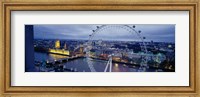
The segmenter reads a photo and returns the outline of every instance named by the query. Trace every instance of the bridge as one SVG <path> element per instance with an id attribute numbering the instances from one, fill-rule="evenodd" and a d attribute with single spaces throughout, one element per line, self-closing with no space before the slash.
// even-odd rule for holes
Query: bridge
<path id="1" fill-rule="evenodd" d="M 70 68 L 69 70 L 69 68 L 65 68 L 63 67 L 63 63 L 67 63 L 67 62 L 75 60 L 75 59 L 84 58 L 83 56 L 71 56 L 73 57 L 63 58 L 62 58 L 58 60 L 54 60 L 40 61 L 35 60 L 35 65 L 38 66 L 39 66 L 39 71 L 45 71 L 43 72 L 51 70 L 49 71 L 52 71 L 50 68 L 54 67 L 52 68 L 55 68 L 55 71 L 62 71 L 64 69 L 67 71 L 73 72 L 77 72 L 76 68 L 74 69 Z M 49 70 L 48 69 L 49 67 Z"/>

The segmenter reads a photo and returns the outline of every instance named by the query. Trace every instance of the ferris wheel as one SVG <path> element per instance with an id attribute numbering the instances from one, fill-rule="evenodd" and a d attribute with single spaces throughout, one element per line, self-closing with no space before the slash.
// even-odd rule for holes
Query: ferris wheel
<path id="1" fill-rule="evenodd" d="M 100 33 L 106 30 L 118 29 L 122 29 L 126 31 L 131 35 L 138 38 L 139 39 L 139 43 L 141 50 L 141 52 L 143 52 L 141 55 L 141 59 L 140 66 L 138 70 L 138 72 L 141 72 L 146 71 L 147 67 L 148 69 L 149 67 L 147 64 L 148 59 L 146 55 L 147 55 L 147 50 L 145 42 L 146 37 L 142 36 L 142 34 L 140 30 L 138 32 L 135 28 L 137 27 L 134 25 L 113 25 L 109 24 L 111 25 L 106 25 L 96 26 L 96 29 L 91 31 L 94 32 L 90 35 L 89 36 L 88 43 L 87 41 L 85 50 L 86 54 L 86 57 L 88 61 L 88 66 L 91 71 L 92 72 L 96 72 L 96 71 L 93 65 L 89 60 L 90 60 L 90 51 L 91 51 L 93 47 L 92 43 L 93 43 L 95 39 L 94 38 L 97 33 L 102 34 Z M 108 57 L 108 61 L 104 70 L 104 72 L 108 72 L 106 71 L 112 72 L 112 56 L 115 54 L 109 54 Z"/>

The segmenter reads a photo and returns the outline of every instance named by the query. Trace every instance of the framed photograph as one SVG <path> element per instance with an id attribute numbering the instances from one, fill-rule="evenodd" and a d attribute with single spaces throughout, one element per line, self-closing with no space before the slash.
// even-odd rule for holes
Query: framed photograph
<path id="1" fill-rule="evenodd" d="M 32 1 L 26 2 L 22 1 L 18 2 L 5 0 L 1 3 L 2 9 L 1 52 L 1 66 L 0 70 L 2 83 L 1 84 L 2 95 L 5 96 L 9 95 L 14 96 L 18 94 L 25 96 L 28 94 L 35 94 L 47 97 L 54 94 L 70 96 L 111 96 L 115 95 L 121 97 L 131 96 L 142 97 L 149 93 L 153 97 L 157 96 L 161 97 L 166 96 L 195 97 L 199 97 L 199 79 L 198 74 L 200 73 L 198 63 L 198 59 L 199 19 L 199 0 L 195 1 L 187 0 L 183 2 L 178 1 L 170 2 L 155 1 L 151 0 L 149 3 L 140 1 L 124 1 L 120 0 L 114 1 L 100 1 L 96 0 L 91 2 L 87 1 L 66 1 L 54 2 L 44 1 L 36 2 Z"/>
<path id="2" fill-rule="evenodd" d="M 46 24 L 32 25 L 28 24 L 30 25 L 25 25 L 25 72 L 175 72 L 175 24 L 72 24 L 62 25 Z M 139 28 L 143 29 L 146 33 L 142 33 L 142 32 Z M 59 32 L 62 30 L 64 32 Z M 146 35 L 148 38 L 144 37 Z"/>

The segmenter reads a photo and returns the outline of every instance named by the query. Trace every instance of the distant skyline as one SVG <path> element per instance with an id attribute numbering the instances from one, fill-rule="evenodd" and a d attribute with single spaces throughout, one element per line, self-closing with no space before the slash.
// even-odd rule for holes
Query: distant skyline
<path id="1" fill-rule="evenodd" d="M 34 25 L 34 39 L 69 39 L 84 40 L 88 40 L 90 35 L 94 32 L 92 30 L 98 29 L 97 28 L 97 26 L 101 26 L 101 24 L 70 24 L 54 25 L 44 24 L 46 25 L 41 24 L 39 25 Z M 134 25 L 135 25 L 135 30 L 138 31 L 140 30 L 142 36 L 146 37 L 145 41 L 164 42 L 175 42 L 175 26 L 174 24 L 127 24 L 132 27 Z M 136 33 L 131 34 L 130 32 L 123 28 L 118 27 L 114 27 L 110 28 L 111 27 L 107 28 L 107 29 L 99 31 L 99 33 L 95 34 L 94 38 L 93 39 L 111 40 L 130 41 L 140 41 Z M 124 24 L 119 24 L 122 25 Z"/>

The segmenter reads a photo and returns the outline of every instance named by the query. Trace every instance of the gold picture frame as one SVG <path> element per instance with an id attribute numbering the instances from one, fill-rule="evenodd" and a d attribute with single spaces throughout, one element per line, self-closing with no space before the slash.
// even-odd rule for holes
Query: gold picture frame
<path id="1" fill-rule="evenodd" d="M 162 97 L 174 96 L 175 97 L 200 97 L 200 93 L 199 86 L 200 80 L 199 73 L 200 75 L 199 64 L 199 45 L 200 45 L 198 32 L 200 31 L 200 25 L 199 27 L 200 17 L 199 7 L 200 3 L 199 0 L 182 0 L 184 1 L 178 0 L 152 0 L 148 1 L 142 0 L 108 0 L 93 0 L 95 1 L 87 0 L 76 0 L 72 1 L 68 0 L 56 0 L 56 2 L 52 0 L 34 1 L 36 0 L 2 0 L 1 3 L 1 26 L 0 33 L 1 38 L 0 44 L 1 42 L 0 49 L 1 53 L 0 62 L 1 62 L 0 66 L 0 74 L 1 72 L 0 78 L 1 82 L 0 86 L 1 92 L 0 91 L 1 96 L 10 97 L 20 96 L 27 97 L 47 97 L 62 96 L 60 97 L 68 96 L 73 97 L 77 96 L 84 97 L 98 97 L 102 96 L 111 97 Z M 11 10 L 20 11 L 27 11 L 31 10 L 46 11 L 53 11 L 66 10 L 71 11 L 80 10 L 78 11 L 91 10 L 95 11 L 102 10 L 104 11 L 109 10 L 125 11 L 129 10 L 150 11 L 189 11 L 190 22 L 190 52 L 190 78 L 189 86 L 175 86 L 163 87 L 165 86 L 153 87 L 154 86 L 148 87 L 143 86 L 141 87 L 124 87 L 126 86 L 120 87 L 75 87 L 70 86 L 68 87 L 43 87 L 45 86 L 37 87 L 32 86 L 30 87 L 11 86 L 11 41 L 10 33 L 11 31 Z"/>

